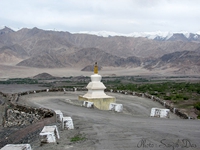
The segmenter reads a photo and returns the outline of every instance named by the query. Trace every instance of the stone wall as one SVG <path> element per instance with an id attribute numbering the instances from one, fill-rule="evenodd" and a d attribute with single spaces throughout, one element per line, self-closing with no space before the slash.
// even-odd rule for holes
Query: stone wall
<path id="1" fill-rule="evenodd" d="M 0 140 L 0 148 L 10 143 L 16 144 L 19 143 L 27 143 L 38 135 L 41 130 L 42 130 L 43 126 L 51 124 L 56 122 L 56 119 L 54 111 L 48 109 L 42 108 L 35 108 L 28 106 L 23 105 L 19 105 L 16 103 L 21 95 L 27 95 L 25 94 L 36 93 L 33 91 L 29 91 L 27 92 L 11 94 L 7 94 L 0 92 L 0 93 L 5 100 L 5 103 L 1 106 L 3 111 L 2 112 L 3 116 L 0 116 L 2 118 L 3 118 L 1 122 L 4 128 L 1 133 Z M 40 90 L 40 92 L 44 92 L 44 90 Z"/>
<path id="2" fill-rule="evenodd" d="M 14 144 L 25 143 L 29 143 L 36 138 L 37 138 L 43 127 L 47 125 L 54 124 L 56 122 L 56 118 L 55 115 L 52 117 L 43 119 L 37 122 L 23 128 L 21 128 L 16 131 L 12 131 L 12 133 L 8 135 L 3 136 L 5 137 L 0 138 L 0 148 L 6 145 L 6 144 L 10 144 L 10 143 Z"/>
<path id="3" fill-rule="evenodd" d="M 18 127 L 18 130 L 14 132 L 12 130 L 12 134 L 7 135 L 6 133 L 5 138 L 0 138 L 0 148 L 9 143 L 26 143 L 29 141 L 38 134 L 43 127 L 43 126 L 51 124 L 56 122 L 56 115 L 50 110 L 42 108 L 35 108 L 27 106 L 17 105 L 16 103 L 21 95 L 33 94 L 41 92 L 54 92 L 58 91 L 61 92 L 68 91 L 72 91 L 75 89 L 73 88 L 65 88 L 65 90 L 62 88 L 50 88 L 52 89 L 48 89 L 22 92 L 21 93 L 7 94 L 0 92 L 0 93 L 4 98 L 8 100 L 4 105 L 2 110 L 5 110 L 3 118 L 4 118 L 2 122 L 5 127 L 10 127 L 5 129 L 9 129 L 11 127 Z M 179 109 L 175 108 L 172 104 L 168 103 L 161 99 L 157 97 L 150 95 L 146 93 L 140 93 L 129 91 L 121 91 L 117 90 L 117 91 L 112 90 L 112 92 L 114 92 L 123 94 L 136 96 L 149 98 L 150 99 L 159 103 L 168 109 L 172 112 L 184 119 L 189 119 L 190 117 Z M 80 91 L 84 91 L 87 89 L 83 88 L 78 88 L 76 90 Z M 23 127 L 24 128 L 19 128 L 19 127 Z M 7 131 L 5 130 L 5 134 Z"/>
<path id="4" fill-rule="evenodd" d="M 121 90 L 122 91 L 116 90 L 112 90 L 111 88 L 112 92 L 114 92 L 128 95 L 132 95 L 140 97 L 145 97 L 157 102 L 158 102 L 162 105 L 168 109 L 171 109 L 169 110 L 182 118 L 187 119 L 195 119 L 190 117 L 185 113 L 180 110 L 182 109 L 174 108 L 174 106 L 170 103 L 168 103 L 161 99 L 155 96 L 145 93 L 141 93 L 129 91 Z M 2 93 L 0 91 L 0 95 L 1 94 L 7 97 L 12 102 L 17 102 L 19 97 L 19 96 L 28 94 L 32 94 L 42 92 L 47 92 L 47 89 L 42 89 L 44 90 L 29 91 L 20 93 L 16 93 L 11 95 Z M 48 92 L 64 92 L 64 89 L 62 88 L 52 88 L 48 89 Z M 88 90 L 85 88 L 76 88 L 77 91 L 83 91 Z M 65 88 L 65 91 L 74 91 L 74 88 Z M 106 89 L 105 91 L 110 92 L 110 89 Z"/>
<path id="5" fill-rule="evenodd" d="M 116 90 L 112 90 L 112 92 L 120 93 L 122 94 L 131 95 L 135 96 L 148 98 L 159 103 L 165 107 L 165 108 L 170 109 L 171 112 L 176 114 L 177 115 L 181 118 L 186 119 L 196 119 L 194 118 L 190 118 L 192 117 L 188 116 L 188 114 L 184 112 L 180 109 L 174 107 L 172 103 L 166 102 L 166 101 L 155 96 L 151 95 L 147 93 L 142 93 L 127 91 L 121 90 L 123 91 Z"/>
<path id="6" fill-rule="evenodd" d="M 40 120 L 44 119 L 45 118 L 52 117 L 54 115 L 52 111 L 47 109 L 41 108 L 33 108 L 28 106 L 16 105 L 15 105 L 11 107 L 13 108 L 8 108 L 6 111 L 4 120 L 3 125 L 4 127 L 21 126 L 26 126 L 35 123 Z"/>

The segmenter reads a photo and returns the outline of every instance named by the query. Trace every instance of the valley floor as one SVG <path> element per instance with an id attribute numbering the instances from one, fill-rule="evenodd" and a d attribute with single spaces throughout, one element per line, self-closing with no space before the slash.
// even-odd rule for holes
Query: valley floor
<path id="1" fill-rule="evenodd" d="M 83 68 L 34 68 L 17 66 L 5 65 L 0 64 L 0 71 L 1 69 L 0 75 L 0 79 L 2 80 L 5 78 L 21 78 L 32 77 L 41 73 L 48 73 L 52 75 L 52 76 L 61 77 L 80 76 L 89 76 L 92 74 L 92 70 L 91 72 L 83 71 L 80 70 Z M 169 76 L 173 75 L 173 73 L 174 69 L 150 71 L 142 68 L 141 67 L 131 68 L 110 67 L 109 67 L 103 67 L 103 69 L 98 73 L 101 74 L 103 76 L 124 76 L 141 75 L 160 76 Z"/>

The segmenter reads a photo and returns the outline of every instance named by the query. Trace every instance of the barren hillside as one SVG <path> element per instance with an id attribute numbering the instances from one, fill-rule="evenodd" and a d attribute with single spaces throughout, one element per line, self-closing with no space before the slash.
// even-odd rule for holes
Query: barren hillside
<path id="1" fill-rule="evenodd" d="M 79 68 L 83 68 L 97 61 L 102 67 L 141 67 L 147 69 L 154 70 L 176 68 L 176 73 L 191 73 L 193 72 L 198 73 L 200 69 L 199 66 L 199 58 L 200 44 L 197 39 L 195 41 L 191 39 L 198 36 L 190 34 L 191 37 L 187 38 L 181 34 L 174 34 L 170 39 L 166 40 L 150 39 L 143 37 L 134 38 L 136 37 L 112 36 L 104 37 L 86 34 L 72 34 L 68 32 L 47 31 L 36 28 L 30 29 L 24 28 L 18 31 L 14 31 L 6 27 L 0 31 L 0 63 L 15 64 L 21 66 L 40 68 L 60 68 L 64 67 Z"/>

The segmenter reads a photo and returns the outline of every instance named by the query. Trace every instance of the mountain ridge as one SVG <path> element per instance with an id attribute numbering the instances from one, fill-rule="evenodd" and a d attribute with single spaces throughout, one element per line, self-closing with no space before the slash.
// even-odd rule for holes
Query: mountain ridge
<path id="1" fill-rule="evenodd" d="M 15 31 L 6 27 L 5 29 L 0 30 L 0 54 L 0 62 L 11 62 L 13 59 L 17 66 L 23 66 L 41 68 L 60 68 L 64 67 L 79 68 L 83 68 L 97 61 L 102 67 L 106 66 L 117 67 L 142 67 L 149 70 L 160 69 L 164 69 L 176 66 L 178 74 L 185 70 L 199 71 L 199 59 L 198 59 L 200 48 L 200 42 L 198 42 L 198 37 L 196 37 L 197 42 L 192 40 L 190 41 L 186 39 L 191 38 L 189 39 L 195 38 L 195 34 L 175 34 L 171 37 L 167 37 L 167 41 L 160 38 L 154 39 L 149 39 L 146 37 L 135 37 L 113 36 L 104 37 L 95 35 L 91 35 L 83 33 L 79 33 L 73 34 L 69 32 L 57 31 L 48 31 L 36 28 L 30 29 L 25 28 Z M 182 55 L 183 59 L 178 57 Z"/>
<path id="2" fill-rule="evenodd" d="M 200 32 L 195 33 L 185 32 L 163 32 L 159 31 L 155 32 L 135 32 L 127 34 L 115 33 L 116 32 L 102 31 L 97 32 L 93 31 L 82 31 L 77 33 L 83 34 L 87 34 L 96 35 L 102 37 L 111 37 L 116 36 L 133 37 L 143 37 L 149 39 L 157 40 L 162 41 L 175 41 L 173 40 L 180 41 L 187 41 L 191 42 L 192 41 L 196 42 L 200 42 Z M 179 38 L 177 37 L 180 36 Z"/>

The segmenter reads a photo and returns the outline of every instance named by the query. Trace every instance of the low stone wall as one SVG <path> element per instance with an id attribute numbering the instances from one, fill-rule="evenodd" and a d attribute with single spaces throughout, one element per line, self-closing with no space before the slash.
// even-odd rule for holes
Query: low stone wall
<path id="1" fill-rule="evenodd" d="M 195 119 L 190 117 L 189 118 L 188 114 L 187 114 L 183 112 L 179 109 L 174 107 L 172 103 L 168 103 L 164 100 L 159 98 L 146 93 L 144 93 L 144 96 L 147 98 L 149 98 L 153 100 L 158 102 L 166 108 L 170 110 L 170 111 L 184 119 Z"/>
<path id="2" fill-rule="evenodd" d="M 151 95 L 147 93 L 141 93 L 129 91 L 123 90 L 118 90 L 106 89 L 105 91 L 109 92 L 111 91 L 117 93 L 119 93 L 127 95 L 132 95 L 140 97 L 145 97 L 153 100 L 154 101 L 158 102 L 162 105 L 168 109 L 171 109 L 169 110 L 182 118 L 187 119 L 195 119 L 190 117 L 189 118 L 188 114 L 187 114 L 183 112 L 179 109 L 178 108 L 174 108 L 174 106 L 170 103 L 165 102 L 165 100 L 163 100 L 155 96 Z M 6 95 L 3 93 L 5 97 L 6 96 L 9 98 L 9 96 L 11 97 L 10 100 L 10 101 L 14 102 L 18 101 L 19 96 L 28 94 L 32 94 L 42 92 L 47 92 L 47 90 L 47 89 L 42 89 L 44 90 L 29 91 L 21 93 L 12 94 L 11 96 L 9 95 Z M 76 89 L 78 91 L 83 91 L 88 90 L 85 88 L 51 88 L 49 89 L 48 90 L 48 92 L 55 92 L 74 91 L 74 89 Z"/>
<path id="3" fill-rule="evenodd" d="M 55 115 L 52 117 L 43 119 L 37 122 L 26 127 L 20 129 L 5 137 L 6 138 L 1 138 L 0 141 L 0 148 L 6 145 L 6 144 L 10 144 L 10 143 L 14 144 L 25 143 L 30 143 L 32 139 L 33 141 L 34 139 L 34 138 L 38 137 L 39 134 L 44 126 L 48 125 L 53 124 L 56 122 L 56 118 Z"/>
<path id="4" fill-rule="evenodd" d="M 30 142 L 30 140 L 37 136 L 41 130 L 42 130 L 43 126 L 56 123 L 56 119 L 54 111 L 48 109 L 42 108 L 35 108 L 28 106 L 23 105 L 19 105 L 16 103 L 21 95 L 25 95 L 30 93 L 28 92 L 19 93 L 11 94 L 7 94 L 0 92 L 1 95 L 5 97 L 6 101 L 4 105 L 4 109 L 2 125 L 4 128 L 1 132 L 0 144 L 0 148 L 6 145 L 7 144 L 14 143 L 12 144 L 26 143 Z M 34 90 L 33 93 L 35 93 Z"/>
<path id="5" fill-rule="evenodd" d="M 15 105 L 13 108 L 7 109 L 5 114 L 7 115 L 5 118 L 4 122 L 4 126 L 6 127 L 17 126 L 22 126 L 34 123 L 46 117 L 51 117 L 51 115 L 50 110 L 43 109 L 39 109 L 33 108 L 27 106 L 23 106 Z M 145 97 L 153 100 L 158 102 L 162 105 L 168 109 L 171 109 L 169 110 L 182 118 L 187 119 L 191 118 L 185 113 L 180 111 L 182 110 L 175 108 L 174 107 L 174 106 L 157 97 L 151 95 L 146 93 L 141 93 L 129 91 L 119 90 L 112 90 L 112 92 L 115 92 L 128 95 L 132 95 L 140 97 Z M 1 94 L 8 99 L 11 103 L 11 104 L 15 104 L 18 100 L 21 95 L 33 94 L 43 92 L 57 92 L 74 91 L 75 88 L 51 88 L 49 89 L 47 91 L 47 89 L 31 91 L 21 92 L 22 93 L 7 94 L 0 92 L 0 94 Z M 84 88 L 76 88 L 77 91 L 83 91 L 86 89 Z M 111 91 L 107 89 L 106 91 Z"/>
<path id="6" fill-rule="evenodd" d="M 4 127 L 22 126 L 26 126 L 37 122 L 37 121 L 41 120 L 45 118 L 52 117 L 54 115 L 52 111 L 48 109 L 40 108 L 34 108 L 27 106 L 17 105 L 13 105 L 12 108 L 7 109 L 5 114 L 5 118 L 3 124 Z"/>
<path id="7" fill-rule="evenodd" d="M 129 91 L 121 90 L 111 90 L 113 89 L 107 91 L 112 91 L 112 92 L 124 94 L 128 95 L 132 95 L 135 96 L 148 98 L 159 103 L 165 107 L 165 108 L 170 109 L 171 112 L 175 114 L 181 118 L 186 119 L 194 119 L 196 118 L 191 118 L 189 115 L 184 112 L 181 111 L 181 109 L 175 108 L 172 103 L 168 103 L 164 100 L 157 97 L 149 94 L 147 93 L 141 93 Z"/>

